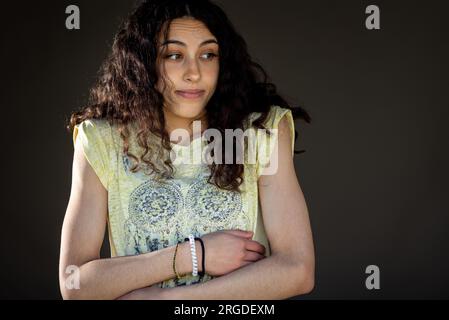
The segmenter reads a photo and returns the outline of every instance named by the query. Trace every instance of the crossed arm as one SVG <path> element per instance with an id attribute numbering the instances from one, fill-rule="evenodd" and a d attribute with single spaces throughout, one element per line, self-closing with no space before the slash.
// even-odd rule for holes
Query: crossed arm
<path id="1" fill-rule="evenodd" d="M 83 155 L 82 146 L 76 142 L 71 196 L 64 223 L 61 242 L 60 267 L 60 285 L 63 298 L 68 299 L 261 299 L 283 299 L 310 292 L 314 286 L 314 249 L 307 207 L 295 171 L 292 158 L 288 123 L 284 117 L 279 124 L 279 162 L 277 174 L 261 176 L 259 180 L 259 194 L 265 229 L 271 247 L 271 256 L 253 263 L 221 277 L 216 278 L 204 283 L 167 289 L 158 288 L 152 284 L 175 277 L 171 270 L 171 258 L 174 252 L 172 247 L 136 256 L 98 259 L 106 224 L 107 193 Z M 64 286 L 67 279 L 65 268 L 69 265 L 80 266 L 81 290 L 69 290 Z M 179 258 L 181 273 L 189 273 L 190 255 L 189 247 L 182 247 Z"/>

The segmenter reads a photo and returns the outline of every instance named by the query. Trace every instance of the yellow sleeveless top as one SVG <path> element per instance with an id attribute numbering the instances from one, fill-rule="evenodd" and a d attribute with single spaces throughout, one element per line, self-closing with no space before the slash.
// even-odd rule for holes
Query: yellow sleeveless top
<path id="1" fill-rule="evenodd" d="M 207 182 L 210 172 L 206 164 L 190 164 L 182 163 L 175 167 L 174 179 L 168 179 L 163 182 L 155 180 L 141 170 L 135 173 L 130 172 L 130 159 L 123 154 L 123 142 L 118 132 L 105 120 L 92 119 L 84 121 L 75 127 L 73 134 L 73 144 L 80 136 L 86 158 L 108 192 L 108 226 L 111 257 L 134 255 L 157 250 L 174 245 L 192 234 L 197 237 L 220 230 L 231 229 L 251 230 L 255 233 L 253 239 L 266 246 L 266 256 L 271 254 L 268 240 L 265 233 L 258 195 L 258 179 L 264 166 L 268 162 L 271 150 L 277 135 L 269 136 L 261 130 L 257 130 L 255 147 L 256 162 L 244 163 L 244 182 L 240 187 L 241 193 L 223 190 Z M 277 129 L 280 120 L 285 115 L 290 123 L 292 152 L 294 148 L 294 123 L 291 110 L 273 105 L 264 124 L 267 129 Z M 173 278 L 158 283 L 162 287 L 171 287 L 207 281 L 215 277 L 206 274 L 202 276 L 185 275 L 180 279 Z M 205 147 L 206 139 L 193 139 L 190 145 L 184 146 L 172 143 L 172 147 L 177 156 L 197 154 Z M 130 140 L 130 151 L 133 155 L 140 156 L 143 150 Z M 259 117 L 260 113 L 252 113 L 249 117 L 249 124 Z"/>

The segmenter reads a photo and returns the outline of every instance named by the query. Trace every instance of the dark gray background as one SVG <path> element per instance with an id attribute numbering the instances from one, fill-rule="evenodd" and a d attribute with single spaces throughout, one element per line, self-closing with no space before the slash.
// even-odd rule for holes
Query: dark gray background
<path id="1" fill-rule="evenodd" d="M 448 147 L 448 42 L 447 9 L 443 1 L 302 1 L 220 0 L 225 10 L 247 41 L 253 57 L 265 67 L 280 90 L 292 103 L 303 104 L 313 117 L 313 125 L 296 122 L 300 137 L 296 147 L 307 151 L 296 158 L 297 173 L 309 207 L 316 252 L 316 288 L 306 299 L 354 299 L 449 298 L 448 171 L 449 156 Z M 108 52 L 120 20 L 128 13 L 134 0 L 56 1 L 4 3 L 1 10 L 1 90 L 3 189 L 1 229 L 0 298 L 59 299 L 58 266 L 61 227 L 70 192 L 73 149 L 71 135 L 64 130 L 65 121 L 71 112 L 86 102 L 89 87 L 93 84 L 97 70 Z M 374 3 L 381 8 L 381 31 L 368 31 L 365 27 L 365 7 Z M 72 3 L 81 8 L 81 31 L 65 30 L 65 8 Z M 365 287 L 365 267 L 371 264 L 379 265 L 381 274 L 381 290 L 368 291 Z M 108 248 L 106 244 L 102 255 L 107 256 Z"/>

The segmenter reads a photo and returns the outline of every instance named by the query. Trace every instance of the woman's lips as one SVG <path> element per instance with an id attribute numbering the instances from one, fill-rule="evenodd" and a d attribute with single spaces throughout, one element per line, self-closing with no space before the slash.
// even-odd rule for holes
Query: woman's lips
<path id="1" fill-rule="evenodd" d="M 203 90 L 197 90 L 193 91 L 176 91 L 176 93 L 184 98 L 189 99 L 195 99 L 199 98 L 204 95 L 205 91 Z"/>

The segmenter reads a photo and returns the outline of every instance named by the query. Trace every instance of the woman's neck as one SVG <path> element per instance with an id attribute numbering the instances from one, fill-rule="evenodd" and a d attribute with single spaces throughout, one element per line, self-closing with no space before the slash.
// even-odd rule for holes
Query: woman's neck
<path id="1" fill-rule="evenodd" d="M 191 141 L 197 137 L 193 137 L 194 132 L 193 125 L 194 121 L 200 121 L 201 129 L 201 135 L 207 128 L 207 123 L 206 110 L 204 110 L 198 117 L 194 118 L 188 118 L 180 117 L 171 112 L 164 107 L 165 122 L 166 120 L 165 126 L 167 131 L 170 136 L 175 129 L 181 129 L 185 130 L 189 133 L 190 141 Z"/>

